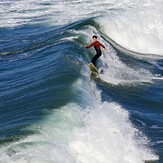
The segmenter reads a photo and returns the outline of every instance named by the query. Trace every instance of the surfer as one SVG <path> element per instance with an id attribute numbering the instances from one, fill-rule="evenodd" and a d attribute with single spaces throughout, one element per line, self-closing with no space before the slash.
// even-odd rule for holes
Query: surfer
<path id="1" fill-rule="evenodd" d="M 88 46 L 85 45 L 86 48 L 90 48 L 90 47 L 94 46 L 96 53 L 96 54 L 92 59 L 91 61 L 94 66 L 96 67 L 96 61 L 102 54 L 100 47 L 102 46 L 103 47 L 105 52 L 106 52 L 106 47 L 98 41 L 97 40 L 97 36 L 95 35 L 91 38 L 93 39 L 93 43 L 92 43 Z"/>

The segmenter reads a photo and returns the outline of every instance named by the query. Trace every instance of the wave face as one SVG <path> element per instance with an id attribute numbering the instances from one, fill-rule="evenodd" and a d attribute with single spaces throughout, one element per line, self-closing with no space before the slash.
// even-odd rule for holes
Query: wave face
<path id="1" fill-rule="evenodd" d="M 0 33 L 0 68 L 1 72 L 0 85 L 0 162 L 44 162 L 67 163 L 126 163 L 159 162 L 163 162 L 163 148 L 162 144 L 163 122 L 162 118 L 163 94 L 162 78 L 163 72 L 162 51 L 161 47 L 162 41 L 162 1 L 141 0 L 132 1 L 126 0 L 122 2 L 118 0 L 104 0 L 103 2 L 95 1 L 91 2 L 86 0 L 64 0 L 60 1 L 46 0 L 37 1 L 33 0 L 28 0 L 11 1 L 9 0 L 0 2 L 1 6 Z M 107 52 L 102 55 L 98 61 L 97 66 L 100 73 L 98 76 L 92 76 L 88 66 L 87 65 L 94 55 L 94 49 L 85 49 L 83 45 L 88 44 L 92 42 L 92 35 L 97 35 L 100 42 L 106 46 Z"/>

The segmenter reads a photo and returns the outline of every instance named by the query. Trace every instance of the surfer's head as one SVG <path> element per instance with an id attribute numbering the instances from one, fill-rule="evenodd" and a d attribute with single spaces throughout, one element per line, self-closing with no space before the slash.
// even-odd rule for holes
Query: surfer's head
<path id="1" fill-rule="evenodd" d="M 95 35 L 92 37 L 93 41 L 97 41 L 97 36 Z"/>

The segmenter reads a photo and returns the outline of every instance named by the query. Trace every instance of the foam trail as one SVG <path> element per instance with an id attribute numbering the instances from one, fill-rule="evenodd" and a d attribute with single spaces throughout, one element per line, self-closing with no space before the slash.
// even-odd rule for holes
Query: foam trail
<path id="1" fill-rule="evenodd" d="M 102 56 L 101 58 L 103 65 L 103 67 L 100 67 L 100 72 L 102 69 L 102 74 L 99 74 L 99 78 L 103 80 L 104 81 L 115 84 L 115 85 L 120 84 L 128 84 L 141 83 L 145 82 L 149 83 L 153 82 L 152 80 L 155 75 L 153 74 L 149 71 L 143 68 L 137 67 L 132 66 L 130 67 L 121 61 L 114 51 L 113 53 L 109 52 L 108 52 L 108 53 Z"/>

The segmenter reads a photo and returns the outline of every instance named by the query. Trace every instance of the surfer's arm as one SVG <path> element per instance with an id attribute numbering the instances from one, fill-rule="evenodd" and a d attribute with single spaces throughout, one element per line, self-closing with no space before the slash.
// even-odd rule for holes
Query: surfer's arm
<path id="1" fill-rule="evenodd" d="M 92 43 L 88 46 L 85 45 L 85 48 L 89 48 L 95 45 L 93 44 L 95 43 Z"/>
<path id="2" fill-rule="evenodd" d="M 100 44 L 104 49 L 105 53 L 106 51 L 106 47 L 102 44 L 100 42 Z"/>
<path id="3" fill-rule="evenodd" d="M 100 44 L 105 50 L 106 48 L 101 42 Z"/>

